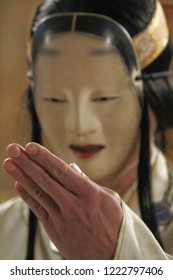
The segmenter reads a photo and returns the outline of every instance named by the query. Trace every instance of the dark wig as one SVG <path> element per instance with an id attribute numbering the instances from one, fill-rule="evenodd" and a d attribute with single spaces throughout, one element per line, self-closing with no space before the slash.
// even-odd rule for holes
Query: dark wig
<path id="1" fill-rule="evenodd" d="M 148 105 L 150 105 L 157 118 L 158 125 L 158 129 L 165 129 L 173 124 L 173 90 L 168 77 L 161 77 L 156 79 L 144 79 L 144 105 L 141 126 L 141 145 L 138 172 L 138 186 L 139 200 L 142 218 L 147 225 L 159 241 L 161 244 L 157 228 L 157 223 L 153 207 L 150 183 L 150 166 L 149 143 Z M 34 17 L 31 32 L 31 37 L 33 37 L 40 20 L 46 16 L 57 13 L 72 12 L 76 12 L 95 13 L 107 16 L 115 20 L 125 27 L 131 37 L 144 30 L 151 20 L 156 8 L 156 0 L 86 0 L 48 0 L 43 2 L 43 4 L 39 6 Z M 165 48 L 159 56 L 152 63 L 142 70 L 142 75 L 152 73 L 168 71 L 172 54 L 171 49 L 170 40 Z M 41 143 L 41 131 L 37 117 L 32 96 L 32 92 L 30 89 L 29 94 L 29 107 L 32 119 L 33 133 L 33 140 Z"/>

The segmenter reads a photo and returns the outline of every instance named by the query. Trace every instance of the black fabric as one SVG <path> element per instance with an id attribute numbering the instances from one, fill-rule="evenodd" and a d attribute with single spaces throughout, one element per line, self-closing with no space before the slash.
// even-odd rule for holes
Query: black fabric
<path id="1" fill-rule="evenodd" d="M 144 95 L 143 111 L 141 123 L 141 140 L 140 151 L 138 169 L 138 195 L 141 214 L 143 220 L 163 248 L 163 245 L 159 234 L 157 222 L 155 213 L 154 208 L 152 196 L 151 180 L 150 163 L 150 151 L 149 130 L 148 104 L 147 97 Z"/>
<path id="2" fill-rule="evenodd" d="M 34 260 L 35 256 L 34 257 L 35 245 L 36 232 L 37 224 L 37 219 L 33 212 L 30 209 L 29 214 L 29 223 L 28 240 L 27 245 L 26 260 Z"/>
<path id="3" fill-rule="evenodd" d="M 130 34 L 132 36 L 140 31 L 145 28 L 150 21 L 155 10 L 156 3 L 155 0 L 98 0 L 56 0 L 58 1 L 52 0 L 47 0 L 43 6 L 39 10 L 33 24 L 33 30 L 35 27 L 37 22 L 46 15 L 54 13 L 75 12 L 80 12 L 95 13 L 107 16 L 117 21 L 125 27 Z"/>

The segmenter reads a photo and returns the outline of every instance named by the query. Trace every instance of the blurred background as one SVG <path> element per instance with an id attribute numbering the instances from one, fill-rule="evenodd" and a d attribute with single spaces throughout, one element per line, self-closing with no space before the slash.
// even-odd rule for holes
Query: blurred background
<path id="1" fill-rule="evenodd" d="M 22 94 L 26 88 L 28 83 L 26 76 L 27 71 L 25 53 L 27 41 L 29 34 L 29 27 L 34 9 L 42 0 L 0 0 L 0 39 L 1 37 L 0 46 L 0 202 L 1 202 L 16 195 L 14 188 L 14 181 L 5 174 L 1 167 L 2 163 L 6 156 L 5 153 L 6 147 L 9 143 L 18 142 L 22 144 L 27 141 L 27 133 L 29 137 L 28 121 L 25 117 L 25 111 L 22 102 Z"/>
<path id="2" fill-rule="evenodd" d="M 34 8 L 42 1 L 40 0 L 0 0 L 0 36 L 1 40 L 0 45 L 0 203 L 16 195 L 14 188 L 14 181 L 7 176 L 1 167 L 3 161 L 6 157 L 5 151 L 7 145 L 13 142 L 17 142 L 21 144 L 24 144 L 30 141 L 29 134 L 30 136 L 29 120 L 26 118 L 24 106 L 22 102 L 22 94 L 26 88 L 28 83 L 26 76 L 27 69 L 26 64 L 25 54 L 27 39 L 29 36 L 29 23 L 30 23 Z M 168 20 L 170 30 L 173 38 L 173 0 L 161 0 Z M 171 128 L 166 134 L 167 143 L 168 143 L 166 152 L 169 158 L 173 161 L 173 131 Z M 173 68 L 173 62 L 172 64 L 172 70 Z"/>

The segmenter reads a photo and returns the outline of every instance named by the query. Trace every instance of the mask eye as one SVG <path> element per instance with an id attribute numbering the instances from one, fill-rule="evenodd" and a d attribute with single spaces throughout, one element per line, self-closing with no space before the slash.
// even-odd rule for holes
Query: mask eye
<path id="1" fill-rule="evenodd" d="M 42 97 L 42 99 L 48 102 L 57 103 L 65 103 L 66 102 L 65 99 L 60 98 L 46 97 Z"/>
<path id="2" fill-rule="evenodd" d="M 117 99 L 121 97 L 119 96 L 104 96 L 100 97 L 97 97 L 93 99 L 93 101 L 98 102 L 103 102 L 112 101 Z"/>

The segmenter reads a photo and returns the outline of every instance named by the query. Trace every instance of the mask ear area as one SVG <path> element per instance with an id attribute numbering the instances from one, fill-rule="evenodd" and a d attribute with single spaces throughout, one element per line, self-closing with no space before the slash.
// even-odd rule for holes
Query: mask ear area
<path id="1" fill-rule="evenodd" d="M 30 69 L 26 74 L 27 79 L 30 81 L 30 84 L 32 90 L 34 85 L 34 80 L 32 71 Z"/>

